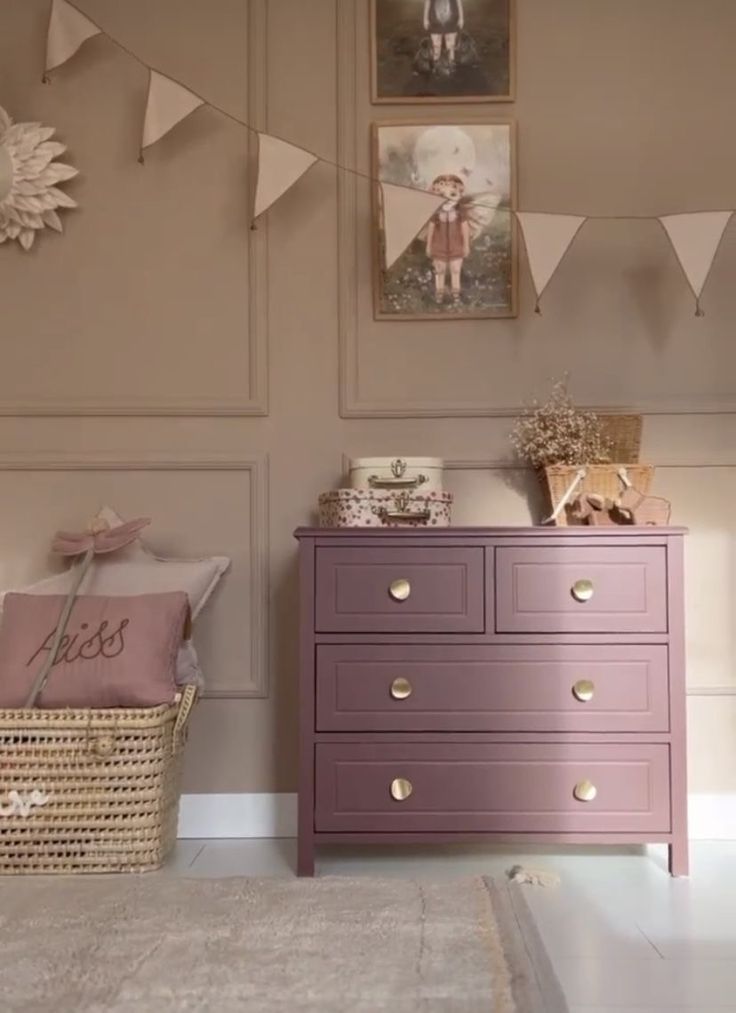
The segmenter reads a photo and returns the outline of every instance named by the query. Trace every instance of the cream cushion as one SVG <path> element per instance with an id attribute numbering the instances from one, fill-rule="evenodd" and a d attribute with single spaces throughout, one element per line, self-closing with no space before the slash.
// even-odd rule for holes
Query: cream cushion
<path id="1" fill-rule="evenodd" d="M 194 559 L 176 559 L 157 557 L 137 538 L 130 546 L 109 555 L 96 557 L 79 590 L 79 595 L 124 596 L 184 591 L 189 597 L 192 620 L 196 620 L 230 563 L 227 557 L 214 557 Z M 24 588 L 22 593 L 43 595 L 68 593 L 72 580 L 71 568 Z M 97 516 L 114 526 L 124 522 L 112 508 L 104 507 Z"/>
<path id="2" fill-rule="evenodd" d="M 130 596 L 181 591 L 186 593 L 189 599 L 192 622 L 196 619 L 230 565 L 230 558 L 217 556 L 193 559 L 174 559 L 155 556 L 138 537 L 133 543 L 117 552 L 95 558 L 79 589 L 79 595 L 114 596 Z M 176 680 L 179 685 L 194 684 L 202 688 L 204 682 L 193 643 L 189 639 L 180 646 L 176 668 Z M 37 595 L 68 595 L 72 581 L 72 567 L 21 589 L 23 593 Z M 105 506 L 96 516 L 114 527 L 124 522 L 112 508 Z M 6 589 L 0 595 L 0 616 L 2 609 Z"/>

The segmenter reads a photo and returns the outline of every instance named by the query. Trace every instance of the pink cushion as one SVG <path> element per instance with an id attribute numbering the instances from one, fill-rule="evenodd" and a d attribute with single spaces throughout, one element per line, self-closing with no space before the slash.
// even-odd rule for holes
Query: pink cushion
<path id="1" fill-rule="evenodd" d="M 69 622 L 39 704 L 46 708 L 65 708 L 149 707 L 171 702 L 176 694 L 175 673 L 177 654 L 188 622 L 189 604 L 185 592 L 166 593 L 124 597 L 80 596 L 75 600 Z M 0 635 L 0 708 L 23 708 L 34 679 L 46 658 L 65 600 L 64 596 L 9 593 L 5 599 Z"/>

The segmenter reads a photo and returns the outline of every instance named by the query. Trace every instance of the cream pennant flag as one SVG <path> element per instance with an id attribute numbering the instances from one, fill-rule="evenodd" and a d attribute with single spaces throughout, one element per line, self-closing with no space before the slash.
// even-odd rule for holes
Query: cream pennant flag
<path id="1" fill-rule="evenodd" d="M 259 217 L 302 177 L 318 160 L 317 156 L 301 148 L 265 133 L 259 133 L 258 174 L 254 210 L 254 219 Z"/>
<path id="2" fill-rule="evenodd" d="M 532 278 L 537 298 L 535 310 L 540 313 L 539 300 L 587 218 L 579 216 L 530 212 L 515 212 L 522 229 Z"/>
<path id="3" fill-rule="evenodd" d="M 141 149 L 145 149 L 159 140 L 175 126 L 203 104 L 204 100 L 177 82 L 151 69 Z"/>
<path id="4" fill-rule="evenodd" d="M 427 224 L 430 219 L 445 201 L 445 197 L 425 191 L 395 184 L 381 183 L 383 222 L 385 237 L 385 268 L 390 269 Z"/>
<path id="5" fill-rule="evenodd" d="M 101 33 L 101 29 L 75 7 L 65 0 L 53 0 L 47 36 L 47 46 L 45 72 L 47 72 L 63 64 L 72 57 L 86 40 Z"/>
<path id="6" fill-rule="evenodd" d="M 696 316 L 703 316 L 700 299 L 712 268 L 726 228 L 734 212 L 730 211 L 715 211 L 711 212 L 689 213 L 664 216 L 659 219 L 667 234 L 696 299 Z"/>

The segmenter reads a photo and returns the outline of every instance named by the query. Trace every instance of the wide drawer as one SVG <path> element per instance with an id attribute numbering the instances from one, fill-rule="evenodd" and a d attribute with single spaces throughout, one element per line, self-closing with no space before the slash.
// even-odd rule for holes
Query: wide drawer
<path id="1" fill-rule="evenodd" d="M 626 547 L 567 546 L 563 547 L 499 547 L 496 552 L 496 630 L 501 633 L 663 633 L 667 631 L 667 569 L 665 548 L 656 546 Z"/>
<path id="2" fill-rule="evenodd" d="M 317 550 L 316 573 L 316 628 L 318 632 L 388 632 L 480 633 L 485 629 L 484 548 L 443 548 L 399 547 L 389 549 L 324 547 Z"/>
<path id="3" fill-rule="evenodd" d="M 316 791 L 315 830 L 326 832 L 420 832 L 665 833 L 670 831 L 669 784 L 669 746 L 651 744 L 577 745 L 519 744 L 373 743 L 325 744 L 316 745 Z"/>
<path id="4" fill-rule="evenodd" d="M 317 648 L 316 723 L 318 731 L 443 731 L 664 732 L 669 729 L 668 654 L 666 646 L 642 645 L 415 646 L 324 645 Z"/>

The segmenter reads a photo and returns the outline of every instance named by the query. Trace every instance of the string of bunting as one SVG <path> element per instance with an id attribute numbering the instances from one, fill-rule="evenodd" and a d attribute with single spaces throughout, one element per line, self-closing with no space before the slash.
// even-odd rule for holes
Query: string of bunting
<path id="1" fill-rule="evenodd" d="M 72 58 L 87 40 L 101 34 L 149 72 L 148 92 L 138 161 L 144 164 L 144 151 L 167 135 L 175 126 L 200 107 L 206 106 L 258 136 L 258 166 L 253 209 L 253 224 L 318 162 L 368 180 L 378 186 L 384 236 L 384 268 L 391 268 L 446 201 L 444 197 L 420 189 L 384 182 L 365 172 L 338 163 L 271 134 L 265 133 L 151 66 L 97 24 L 69 0 L 52 0 L 47 39 L 44 82 L 50 82 L 49 74 Z M 523 235 L 532 282 L 536 293 L 536 313 L 541 312 L 539 301 L 587 220 L 656 220 L 661 224 L 695 298 L 696 316 L 703 316 L 702 295 L 734 210 L 703 211 L 662 216 L 578 215 L 493 208 L 496 214 L 507 213 L 515 216 Z"/>

